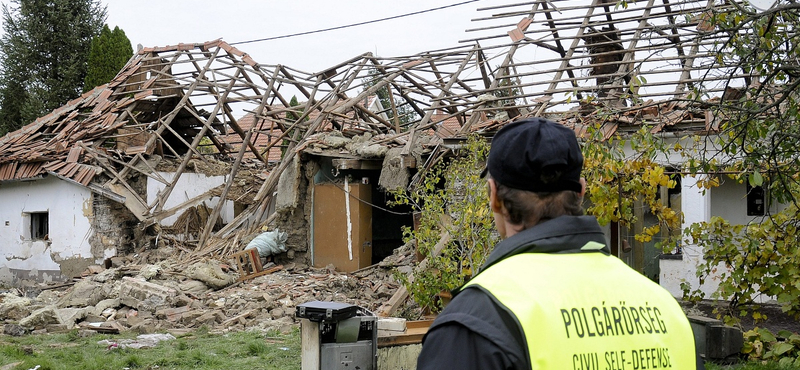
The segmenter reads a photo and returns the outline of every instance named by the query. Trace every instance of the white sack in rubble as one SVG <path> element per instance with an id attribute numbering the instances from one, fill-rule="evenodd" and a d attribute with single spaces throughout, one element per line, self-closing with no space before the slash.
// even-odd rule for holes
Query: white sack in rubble
<path id="1" fill-rule="evenodd" d="M 258 250 L 259 256 L 264 257 L 281 253 L 287 251 L 286 242 L 288 237 L 287 233 L 277 230 L 262 233 L 255 238 L 246 246 L 245 250 L 254 248 Z"/>

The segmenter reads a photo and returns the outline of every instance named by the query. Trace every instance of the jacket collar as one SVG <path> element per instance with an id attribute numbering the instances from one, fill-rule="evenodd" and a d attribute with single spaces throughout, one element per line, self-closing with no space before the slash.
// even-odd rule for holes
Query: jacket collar
<path id="1" fill-rule="evenodd" d="M 598 242 L 605 246 L 598 251 L 606 254 L 610 253 L 605 237 L 595 217 L 591 216 L 563 216 L 543 222 L 522 231 L 498 243 L 479 271 L 483 271 L 495 263 L 503 259 L 519 253 L 573 253 L 586 252 L 580 249 L 589 242 Z"/>

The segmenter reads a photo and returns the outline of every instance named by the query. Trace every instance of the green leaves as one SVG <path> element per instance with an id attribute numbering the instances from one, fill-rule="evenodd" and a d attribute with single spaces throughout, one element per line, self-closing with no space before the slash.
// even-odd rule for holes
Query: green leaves
<path id="1" fill-rule="evenodd" d="M 744 333 L 745 342 L 743 348 L 742 353 L 747 355 L 749 359 L 753 361 L 764 360 L 778 360 L 778 364 L 782 366 L 795 366 L 800 365 L 800 336 L 785 330 L 782 330 L 775 334 L 766 329 L 757 327 Z"/>
<path id="2" fill-rule="evenodd" d="M 798 14 L 796 9 L 779 9 L 765 13 L 750 12 L 738 7 L 713 10 L 713 21 L 723 40 L 717 44 L 715 58 L 716 66 L 727 70 L 726 90 L 737 94 L 721 94 L 713 91 L 717 86 L 703 86 L 698 96 L 720 97 L 709 103 L 708 109 L 720 126 L 714 149 L 699 151 L 687 161 L 689 172 L 703 173 L 725 171 L 737 182 L 764 189 L 772 204 L 782 203 L 778 211 L 747 225 L 733 225 L 718 217 L 685 229 L 684 236 L 690 243 L 702 248 L 704 260 L 698 267 L 697 273 L 701 283 L 712 278 L 720 285 L 710 298 L 728 301 L 731 310 L 723 313 L 725 322 L 735 323 L 743 316 L 750 316 L 756 321 L 766 319 L 753 303 L 767 297 L 776 299 L 782 310 L 790 316 L 800 317 L 800 253 L 797 229 L 800 218 L 797 201 L 800 194 L 800 162 L 797 157 L 797 149 L 800 145 L 800 109 L 798 105 L 796 76 L 792 78 L 800 53 L 796 28 Z M 776 336 L 762 329 L 746 333 L 745 352 L 753 359 L 779 359 L 785 365 L 800 364 L 800 336 L 782 331 Z M 692 300 L 706 298 L 699 290 L 691 290 L 687 284 L 684 288 L 685 298 Z"/>
<path id="3" fill-rule="evenodd" d="M 441 291 L 449 291 L 463 285 L 485 261 L 497 241 L 494 229 L 492 213 L 489 209 L 486 180 L 479 177 L 490 146 L 479 136 L 471 136 L 458 157 L 449 164 L 440 161 L 430 170 L 422 175 L 422 181 L 412 191 L 400 190 L 393 193 L 395 204 L 411 204 L 419 216 L 419 226 L 414 229 L 404 229 L 405 242 L 415 242 L 419 251 L 428 258 L 427 269 L 415 272 L 413 282 L 405 275 L 396 275 L 420 306 L 429 308 L 435 312 L 443 308 L 442 301 L 436 298 Z M 434 256 L 433 252 L 444 231 L 451 237 L 440 255 Z"/>
<path id="4" fill-rule="evenodd" d="M 750 315 L 756 321 L 765 319 L 754 303 L 761 297 L 775 297 L 782 310 L 791 316 L 800 318 L 800 249 L 796 247 L 800 241 L 797 234 L 797 224 L 800 220 L 800 212 L 795 204 L 789 204 L 782 210 L 761 222 L 747 225 L 733 225 L 719 217 L 712 217 L 709 222 L 693 224 L 685 230 L 684 235 L 692 244 L 702 248 L 705 259 L 698 267 L 698 275 L 702 280 L 712 275 L 719 284 L 718 290 L 711 295 L 713 299 L 727 300 L 732 311 L 725 313 L 725 321 L 735 323 L 738 319 L 733 310 L 740 311 L 740 316 Z M 687 289 L 684 297 L 690 300 L 699 299 L 703 297 L 699 290 L 691 291 Z M 754 176 L 748 175 L 748 181 Z"/>
<path id="5" fill-rule="evenodd" d="M 748 181 L 750 185 L 750 186 L 754 187 L 761 186 L 763 183 L 763 177 L 760 172 L 756 171 L 755 171 L 748 176 Z"/>

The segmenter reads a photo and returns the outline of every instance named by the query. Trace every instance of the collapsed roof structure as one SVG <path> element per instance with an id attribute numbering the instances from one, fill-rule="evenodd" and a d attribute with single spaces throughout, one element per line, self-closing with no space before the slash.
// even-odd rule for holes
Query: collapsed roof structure
<path id="1" fill-rule="evenodd" d="M 463 41 L 461 46 L 400 57 L 385 58 L 366 53 L 311 74 L 282 65 L 261 64 L 246 53 L 221 39 L 203 43 L 140 48 L 114 79 L 0 140 L 0 182 L 33 179 L 48 175 L 85 186 L 95 193 L 124 204 L 145 228 L 202 202 L 213 193 L 207 193 L 174 206 L 166 206 L 178 180 L 196 163 L 223 163 L 226 182 L 212 194 L 226 200 L 239 182 L 242 168 L 268 168 L 257 190 L 246 196 L 250 205 L 222 228 L 213 228 L 223 203 L 213 209 L 188 257 L 241 251 L 241 235 L 251 234 L 267 221 L 280 176 L 300 154 L 308 153 L 330 133 L 349 138 L 360 137 L 366 146 L 397 147 L 410 166 L 421 170 L 439 157 L 442 139 L 493 130 L 518 117 L 547 116 L 581 132 L 587 125 L 600 124 L 608 137 L 621 130 L 636 130 L 646 121 L 654 132 L 714 131 L 716 125 L 705 104 L 691 97 L 699 83 L 720 96 L 729 87 L 730 73 L 714 64 L 715 46 L 730 35 L 719 32 L 709 22 L 711 8 L 732 6 L 697 0 L 647 0 L 621 6 L 612 1 L 537 0 L 478 10 L 488 15 L 475 19 L 474 37 Z M 149 201 L 130 179 L 144 176 L 163 185 L 156 197 Z M 376 155 L 335 147 L 335 156 L 343 160 L 374 159 Z M 171 158 L 175 164 L 171 179 L 158 174 L 155 158 Z M 364 104 L 381 92 L 390 96 L 376 111 Z M 420 161 L 412 161 L 414 148 L 424 144 Z M 437 130 L 446 123 L 451 130 Z"/>

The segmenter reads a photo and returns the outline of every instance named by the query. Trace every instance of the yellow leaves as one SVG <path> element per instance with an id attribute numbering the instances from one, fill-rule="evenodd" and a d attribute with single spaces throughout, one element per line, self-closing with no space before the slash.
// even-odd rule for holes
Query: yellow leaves
<path id="1" fill-rule="evenodd" d="M 720 178 L 716 176 L 707 176 L 697 182 L 697 187 L 701 189 L 711 189 L 719 186 L 720 184 Z"/>
<path id="2" fill-rule="evenodd" d="M 642 178 L 645 183 L 651 186 L 668 186 L 670 181 L 669 176 L 665 175 L 663 167 L 657 166 L 659 167 L 652 167 L 645 169 L 643 175 L 642 173 Z M 673 185 L 674 187 L 674 180 Z"/>
<path id="3" fill-rule="evenodd" d="M 465 208 L 463 212 L 466 217 L 466 219 L 470 220 L 477 219 L 481 219 L 486 218 L 489 212 L 489 206 L 482 203 L 476 203 L 472 204 L 478 207 L 471 207 Z"/>
<path id="4" fill-rule="evenodd" d="M 652 226 L 644 228 L 641 233 L 635 235 L 635 239 L 640 242 L 650 242 L 656 234 L 660 233 L 660 226 L 657 224 Z"/>

